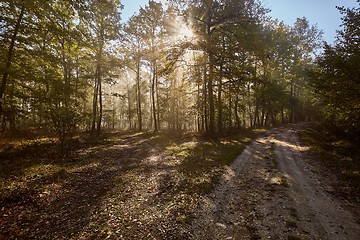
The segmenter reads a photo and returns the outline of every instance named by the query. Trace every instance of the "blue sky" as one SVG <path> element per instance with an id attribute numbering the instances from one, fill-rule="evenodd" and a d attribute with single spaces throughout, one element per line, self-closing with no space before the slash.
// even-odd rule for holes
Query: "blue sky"
<path id="1" fill-rule="evenodd" d="M 305 17 L 308 19 L 311 25 L 317 24 L 319 28 L 324 31 L 324 38 L 329 44 L 334 42 L 336 33 L 336 29 L 340 29 L 339 25 L 341 24 L 341 16 L 335 6 L 355 7 L 360 5 L 354 0 L 263 0 L 264 5 L 272 10 L 268 15 L 283 21 L 287 24 L 292 25 L 296 20 L 296 18 Z M 136 12 L 137 12 L 140 6 L 144 6 L 149 0 L 123 0 L 121 1 L 124 6 L 122 17 L 125 21 Z"/>
<path id="2" fill-rule="evenodd" d="M 319 29 L 323 30 L 324 34 L 324 39 L 329 43 L 333 43 L 334 39 L 335 41 L 336 30 L 340 29 L 341 21 L 341 15 L 335 6 L 355 7 L 360 5 L 354 0 L 263 0 L 265 6 L 271 9 L 269 15 L 280 20 L 282 20 L 286 23 L 292 25 L 296 20 L 296 18 L 305 16 L 309 21 L 311 25 L 318 24 Z"/>

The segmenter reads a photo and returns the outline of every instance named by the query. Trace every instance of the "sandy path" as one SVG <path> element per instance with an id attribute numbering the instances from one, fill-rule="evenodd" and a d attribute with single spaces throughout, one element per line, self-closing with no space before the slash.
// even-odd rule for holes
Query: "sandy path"
<path id="1" fill-rule="evenodd" d="M 352 214 L 344 209 L 343 204 L 326 192 L 330 184 L 329 179 L 325 179 L 313 165 L 309 164 L 310 159 L 307 153 L 308 149 L 301 144 L 298 136 L 299 124 L 290 127 L 273 129 L 264 136 L 259 138 L 249 145 L 227 170 L 219 184 L 212 193 L 202 199 L 203 203 L 195 214 L 192 229 L 194 239 L 360 239 L 360 228 Z"/>

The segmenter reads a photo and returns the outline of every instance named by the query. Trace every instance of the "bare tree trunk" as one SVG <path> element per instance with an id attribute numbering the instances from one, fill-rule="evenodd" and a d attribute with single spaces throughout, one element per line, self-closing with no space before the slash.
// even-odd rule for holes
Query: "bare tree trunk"
<path id="1" fill-rule="evenodd" d="M 207 69 L 205 64 L 204 71 L 204 75 L 203 92 L 203 109 L 204 123 L 205 131 L 208 132 L 208 116 L 207 99 L 207 75 L 206 71 Z"/>
<path id="2" fill-rule="evenodd" d="M 200 81 L 198 81 L 197 84 L 197 109 L 198 107 L 197 112 L 197 130 L 200 131 L 202 130 L 202 116 L 201 111 L 202 113 L 200 106 L 201 108 L 201 96 L 200 85 Z M 201 76 L 200 73 L 200 71 L 197 71 L 199 76 Z"/>
<path id="3" fill-rule="evenodd" d="M 294 100 L 295 102 L 294 93 L 294 81 L 292 78 L 291 82 L 290 99 L 290 122 L 294 122 L 295 115 L 295 111 Z"/>
<path id="4" fill-rule="evenodd" d="M 207 36 L 206 41 L 207 47 L 207 51 L 209 63 L 209 69 L 207 87 L 208 92 L 209 112 L 209 126 L 208 133 L 211 137 L 215 137 L 215 109 L 213 91 L 214 69 L 215 60 L 214 56 L 213 49 L 212 50 L 213 45 L 211 37 L 212 35 L 213 13 L 212 14 L 213 8 L 213 1 L 206 1 L 206 12 L 205 16 L 207 28 L 206 31 Z"/>
<path id="5" fill-rule="evenodd" d="M 218 85 L 218 124 L 218 133 L 221 134 L 222 134 L 223 126 L 223 108 L 222 97 L 223 85 L 222 81 L 223 77 L 223 69 L 224 59 L 222 58 L 220 62 L 220 71 Z M 225 51 L 226 49 L 225 41 L 225 37 L 223 35 L 222 40 L 222 50 Z"/>
<path id="6" fill-rule="evenodd" d="M 16 111 L 14 101 L 14 99 L 15 83 L 13 79 L 11 82 L 10 92 L 9 96 L 11 105 L 9 115 L 9 127 L 11 131 L 14 131 L 15 129 L 15 115 Z"/>
<path id="7" fill-rule="evenodd" d="M 214 57 L 212 53 L 210 53 L 209 56 L 209 69 L 208 88 L 209 108 L 209 134 L 211 137 L 215 137 L 215 109 L 213 91 L 213 87 L 214 69 L 214 61 L 215 61 Z"/>
<path id="8" fill-rule="evenodd" d="M 93 96 L 93 108 L 92 125 L 91 130 L 92 134 L 95 134 L 96 126 L 97 109 L 98 105 L 98 85 L 97 76 L 96 78 L 97 74 L 96 72 L 95 77 L 95 82 Z"/>
<path id="9" fill-rule="evenodd" d="M 222 87 L 223 69 L 223 65 L 221 62 L 220 71 L 219 81 L 218 84 L 219 84 L 218 89 L 218 133 L 220 134 L 222 133 L 223 125 L 223 112 L 222 95 Z"/>
<path id="10" fill-rule="evenodd" d="M 265 116 L 266 112 L 265 114 L 266 111 L 264 105 L 261 112 L 261 126 L 264 126 L 265 124 Z"/>
<path id="11" fill-rule="evenodd" d="M 153 112 L 154 127 L 154 131 L 156 132 L 158 131 L 157 120 L 156 106 L 155 99 L 155 79 L 156 77 L 155 68 L 153 65 L 153 75 L 151 81 L 151 97 Z"/>
<path id="12" fill-rule="evenodd" d="M 128 100 L 127 98 L 128 102 L 128 117 L 129 125 L 129 129 L 132 129 L 133 128 L 132 123 L 132 115 L 131 100 L 131 91 L 128 83 L 127 85 L 127 92 Z"/>
<path id="13" fill-rule="evenodd" d="M 155 89 L 156 97 L 157 117 L 157 130 L 160 130 L 161 129 L 160 118 L 160 107 L 159 94 L 158 81 L 157 68 L 155 65 Z"/>
<path id="14" fill-rule="evenodd" d="M 102 83 L 101 74 L 99 74 L 98 85 L 99 93 L 98 91 L 99 95 L 98 99 L 99 101 L 99 113 L 97 125 L 97 136 L 100 136 L 101 131 L 101 127 L 103 112 L 102 94 Z"/>
<path id="15" fill-rule="evenodd" d="M 236 99 L 234 105 L 234 109 L 235 117 L 236 125 L 237 129 L 240 129 L 241 128 L 241 124 L 238 111 L 239 105 L 239 99 L 237 93 L 236 95 Z"/>
<path id="16" fill-rule="evenodd" d="M 142 123 L 142 117 L 141 100 L 141 94 L 140 77 L 140 59 L 141 58 L 137 57 L 137 61 L 136 65 L 137 69 L 136 72 L 136 87 L 137 91 L 136 92 L 137 102 L 137 106 L 138 124 L 138 130 L 141 131 L 142 131 L 143 128 Z"/>
<path id="17" fill-rule="evenodd" d="M 233 121 L 232 110 L 233 101 L 232 100 L 232 96 L 230 92 L 229 99 L 229 115 L 228 117 L 229 121 L 228 128 L 231 129 L 232 129 L 233 125 Z"/>

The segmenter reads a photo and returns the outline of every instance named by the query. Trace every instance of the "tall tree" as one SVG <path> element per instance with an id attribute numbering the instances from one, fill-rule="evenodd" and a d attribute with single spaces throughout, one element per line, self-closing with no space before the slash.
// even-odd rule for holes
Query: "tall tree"
<path id="1" fill-rule="evenodd" d="M 103 104 L 102 100 L 103 96 L 102 86 L 104 77 L 109 73 L 104 71 L 104 65 L 110 41 L 118 38 L 121 25 L 120 24 L 121 19 L 120 14 L 122 7 L 119 0 L 95 0 L 86 2 L 84 7 L 80 14 L 88 29 L 88 35 L 90 43 L 89 47 L 93 53 L 96 62 L 94 78 L 93 107 L 92 132 L 99 136 L 101 129 L 102 119 L 103 113 Z"/>
<path id="2" fill-rule="evenodd" d="M 0 117 L 3 111 L 3 98 L 6 87 L 9 74 L 11 66 L 13 59 L 15 42 L 17 38 L 26 8 L 26 1 L 22 0 L 23 1 L 12 3 L 3 3 L 1 7 L 2 7 L 4 11 L 6 7 L 10 8 L 12 12 L 17 13 L 18 13 L 17 17 L 16 14 L 13 15 L 14 19 L 10 19 L 10 26 L 14 26 L 6 29 L 9 31 L 13 31 L 12 32 L 10 39 L 10 43 L 7 52 L 4 64 L 5 65 L 2 69 L 2 79 L 0 87 Z M 8 24 L 4 23 L 2 23 L 6 26 Z M 12 21 L 13 24 L 11 24 Z"/>
<path id="3" fill-rule="evenodd" d="M 308 64 L 310 64 L 313 60 L 313 53 L 320 45 L 322 38 L 322 31 L 318 30 L 317 25 L 311 26 L 308 21 L 305 17 L 303 18 L 298 18 L 293 26 L 291 34 L 291 39 L 293 44 L 292 67 L 291 65 L 293 76 L 290 83 L 291 92 L 290 90 L 290 101 L 291 105 L 290 114 L 290 121 L 295 122 L 300 120 L 299 103 L 299 99 L 301 96 L 301 86 L 303 77 Z"/>
<path id="4" fill-rule="evenodd" d="M 360 72 L 359 68 L 360 60 L 360 7 L 348 9 L 340 7 L 339 9 L 343 16 L 343 29 L 339 31 L 337 36 L 338 40 L 333 46 L 325 44 L 323 54 L 317 60 L 318 66 L 312 72 L 312 80 L 319 98 L 325 116 L 329 123 L 346 133 L 359 140 L 360 128 Z"/>
<path id="5" fill-rule="evenodd" d="M 143 94 L 141 88 L 141 64 L 144 59 L 145 55 L 144 53 L 145 49 L 145 42 L 146 34 L 145 36 L 144 26 L 142 22 L 142 16 L 136 15 L 130 18 L 127 23 L 124 30 L 124 40 L 123 45 L 122 52 L 131 59 L 128 63 L 129 68 L 135 72 L 136 96 L 136 100 L 137 118 L 138 122 L 137 126 L 139 131 L 143 131 L 143 121 L 142 98 Z"/>

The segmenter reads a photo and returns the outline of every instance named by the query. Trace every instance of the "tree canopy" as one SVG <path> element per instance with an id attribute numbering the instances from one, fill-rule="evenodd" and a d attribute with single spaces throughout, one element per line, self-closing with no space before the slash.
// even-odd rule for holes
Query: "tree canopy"
<path id="1" fill-rule="evenodd" d="M 343 14 L 342 21 L 343 21 L 342 30 L 337 33 L 337 41 L 333 46 L 325 43 L 323 54 L 318 57 L 315 69 L 311 72 L 312 76 L 312 80 L 321 106 L 324 106 L 323 113 L 329 123 L 354 137 L 358 138 L 360 131 L 360 72 L 359 68 L 360 60 L 360 8 L 347 9 L 339 7 L 339 11 Z"/>
<path id="2" fill-rule="evenodd" d="M 350 131 L 358 129 L 359 115 L 358 28 L 359 10 L 339 8 L 343 15 L 344 29 L 338 33 L 338 41 L 334 46 L 326 45 L 321 56 L 314 63 L 314 57 L 319 51 L 322 31 L 315 26 L 311 26 L 306 18 L 300 18 L 291 26 L 270 18 L 267 10 L 259 0 L 208 0 L 198 1 L 172 0 L 165 4 L 151 1 L 125 22 L 121 20 L 122 5 L 120 0 L 84 1 L 25 1 L 18 0 L 1 2 L 1 69 L 2 81 L 0 87 L 2 129 L 38 129 L 55 133 L 63 141 L 76 130 L 88 130 L 99 136 L 102 128 L 117 128 L 142 130 L 154 130 L 199 131 L 215 137 L 224 133 L 249 127 L 272 126 L 282 123 L 317 119 L 320 115 L 317 109 L 324 104 L 326 117 Z"/>

